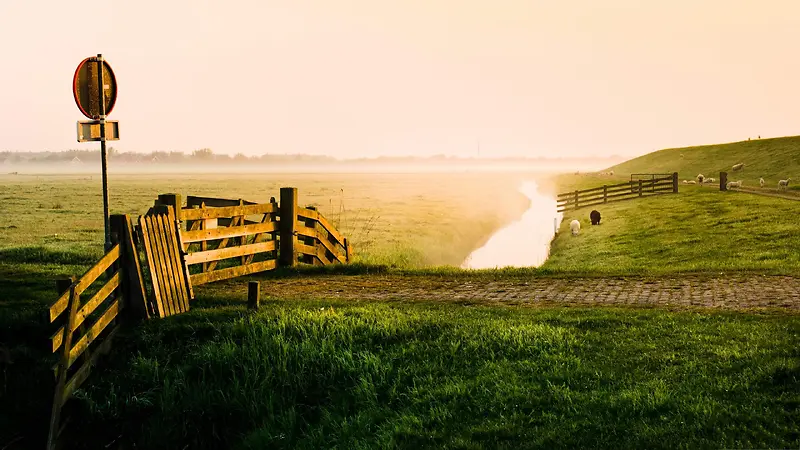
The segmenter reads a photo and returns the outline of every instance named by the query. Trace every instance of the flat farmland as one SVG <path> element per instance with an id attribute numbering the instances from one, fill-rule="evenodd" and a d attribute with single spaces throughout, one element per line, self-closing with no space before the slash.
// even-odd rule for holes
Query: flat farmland
<path id="1" fill-rule="evenodd" d="M 521 181 L 535 177 L 529 174 L 458 173 L 416 174 L 276 174 L 223 174 L 109 175 L 110 213 L 144 214 L 160 193 L 229 198 L 263 202 L 278 196 L 280 187 L 297 187 L 301 206 L 315 205 L 353 244 L 359 262 L 405 268 L 461 264 L 468 254 L 488 239 L 494 231 L 521 216 L 529 202 L 517 189 Z M 103 235 L 101 176 L 97 175 L 0 175 L 0 253 L 4 260 L 19 262 L 26 259 L 39 263 L 54 259 L 90 261 L 101 255 Z"/>

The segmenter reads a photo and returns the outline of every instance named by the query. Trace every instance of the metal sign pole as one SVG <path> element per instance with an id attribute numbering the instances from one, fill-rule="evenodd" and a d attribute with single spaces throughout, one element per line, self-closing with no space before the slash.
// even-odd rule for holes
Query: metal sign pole
<path id="1" fill-rule="evenodd" d="M 110 250 L 111 246 L 109 215 L 108 186 L 107 181 L 107 161 L 106 138 L 106 111 L 104 81 L 104 62 L 102 54 L 97 54 L 97 66 L 99 93 L 99 112 L 100 132 L 101 154 L 102 185 L 103 195 L 104 232 L 105 234 L 105 251 Z"/>

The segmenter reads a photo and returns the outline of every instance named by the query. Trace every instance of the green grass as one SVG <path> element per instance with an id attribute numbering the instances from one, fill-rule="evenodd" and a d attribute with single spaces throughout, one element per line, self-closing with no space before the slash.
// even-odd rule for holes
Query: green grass
<path id="1" fill-rule="evenodd" d="M 759 186 L 758 182 L 760 177 L 764 178 L 769 188 L 777 189 L 779 180 L 790 177 L 798 183 L 795 187 L 800 186 L 800 136 L 794 136 L 770 139 L 763 139 L 724 144 L 668 149 L 657 151 L 622 163 L 612 167 L 616 174 L 645 173 L 666 173 L 679 172 L 680 179 L 693 179 L 699 174 L 719 179 L 719 172 L 727 171 L 729 180 L 743 180 L 745 185 L 754 188 Z M 739 163 L 745 163 L 744 169 L 734 172 L 732 166 Z"/>
<path id="2" fill-rule="evenodd" d="M 777 274 L 800 274 L 800 220 L 800 202 L 733 192 L 726 192 L 693 186 L 683 188 L 679 194 L 596 206 L 602 215 L 601 225 L 592 227 L 588 216 L 591 208 L 565 212 L 560 233 L 553 242 L 551 257 L 542 267 L 543 271 L 570 274 L 623 275 L 659 275 L 692 272 L 755 272 Z M 582 226 L 580 236 L 573 237 L 569 231 L 569 221 L 579 219 Z"/>
<path id="3" fill-rule="evenodd" d="M 259 314 L 244 313 L 240 300 L 221 295 L 176 319 L 149 322 L 120 341 L 125 350 L 113 361 L 109 372 L 80 394 L 85 403 L 75 432 L 84 448 L 97 448 L 118 437 L 141 448 L 506 448 L 786 448 L 800 445 L 797 423 L 800 419 L 799 317 L 624 309 L 516 308 L 392 303 L 347 304 L 318 301 L 269 301 Z"/>

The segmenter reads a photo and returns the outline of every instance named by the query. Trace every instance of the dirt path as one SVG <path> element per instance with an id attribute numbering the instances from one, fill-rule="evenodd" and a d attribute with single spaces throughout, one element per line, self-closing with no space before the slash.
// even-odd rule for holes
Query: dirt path
<path id="1" fill-rule="evenodd" d="M 587 278 L 567 279 L 534 278 L 530 279 L 503 279 L 487 282 L 465 279 L 452 279 L 430 276 L 369 275 L 365 276 L 318 276 L 299 278 L 262 280 L 261 285 L 262 295 L 278 298 L 305 299 L 432 301 L 522 305 L 545 304 L 602 305 L 654 305 L 670 307 L 706 307 L 735 310 L 740 309 L 778 308 L 796 312 L 800 310 L 800 279 L 791 277 L 767 276 L 741 276 L 711 277 L 693 276 L 653 279 L 613 278 L 591 279 Z M 245 283 L 218 284 L 216 288 L 247 297 Z"/>

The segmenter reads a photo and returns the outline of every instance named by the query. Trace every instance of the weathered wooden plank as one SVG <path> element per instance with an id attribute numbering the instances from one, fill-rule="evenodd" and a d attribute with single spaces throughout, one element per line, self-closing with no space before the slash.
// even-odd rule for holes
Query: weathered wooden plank
<path id="1" fill-rule="evenodd" d="M 157 227 L 156 236 L 160 246 L 160 251 L 159 258 L 165 274 L 164 286 L 168 294 L 168 300 L 171 304 L 171 308 L 172 314 L 177 314 L 181 312 L 180 305 L 179 294 L 176 288 L 174 269 L 172 266 L 172 258 L 170 257 L 169 246 L 167 243 L 168 236 L 168 232 L 163 219 L 165 215 L 159 214 L 152 217 Z"/>
<path id="2" fill-rule="evenodd" d="M 161 301 L 160 287 L 158 279 L 158 268 L 153 259 L 154 250 L 147 222 L 146 216 L 139 216 L 139 223 L 140 240 L 141 240 L 145 249 L 145 255 L 147 259 L 147 264 L 153 290 L 152 307 L 154 313 L 163 318 L 166 312 Z"/>
<path id="3" fill-rule="evenodd" d="M 182 301 L 182 311 L 185 312 L 189 310 L 189 303 L 188 282 L 186 270 L 183 259 L 178 240 L 179 234 L 177 227 L 177 222 L 171 210 L 165 219 L 168 224 L 171 247 L 171 254 L 174 258 L 173 263 L 174 269 L 177 277 L 175 281 L 180 292 L 180 297 Z"/>
<path id="4" fill-rule="evenodd" d="M 259 223 L 251 225 L 225 227 L 213 229 L 183 232 L 182 237 L 184 244 L 189 243 L 198 242 L 206 240 L 219 239 L 251 235 L 255 234 L 276 232 L 278 229 L 277 222 L 268 222 L 266 223 Z"/>
<path id="5" fill-rule="evenodd" d="M 212 197 L 188 196 L 186 197 L 187 203 L 187 207 L 182 209 L 193 209 L 194 206 L 199 205 L 205 205 L 205 207 L 217 207 L 236 206 L 240 205 L 240 202 L 245 205 L 256 205 L 259 203 L 240 199 L 228 199 Z"/>
<path id="6" fill-rule="evenodd" d="M 149 318 L 150 312 L 147 307 L 146 300 L 146 291 L 138 251 L 134 242 L 133 231 L 133 226 L 131 219 L 128 215 L 124 215 L 124 231 L 125 235 L 123 251 L 121 254 L 125 261 L 126 267 L 123 282 L 123 286 L 127 282 L 125 289 L 127 297 L 126 300 L 136 314 L 143 318 Z"/>
<path id="7" fill-rule="evenodd" d="M 120 247 L 118 243 L 112 247 L 104 256 L 77 281 L 75 288 L 75 292 L 79 295 L 82 293 L 119 258 L 120 252 Z M 66 308 L 69 300 L 69 291 L 67 291 L 59 297 L 59 298 L 49 309 L 49 316 L 51 324 Z"/>
<path id="8" fill-rule="evenodd" d="M 192 220 L 218 218 L 264 214 L 277 212 L 276 204 L 270 203 L 261 204 L 210 208 L 182 209 L 182 220 Z"/>
<path id="9" fill-rule="evenodd" d="M 316 257 L 318 252 L 317 246 L 313 246 L 304 244 L 298 242 L 295 246 L 296 250 L 298 253 L 312 256 Z"/>
<path id="10" fill-rule="evenodd" d="M 166 269 L 166 265 L 164 261 L 164 246 L 161 237 L 161 231 L 155 215 L 151 215 L 147 217 L 150 238 L 152 242 L 152 248 L 153 252 L 152 259 L 152 263 L 156 266 L 158 278 L 154 282 L 158 281 L 160 294 L 160 300 L 167 316 L 175 314 L 171 299 L 172 293 L 168 282 L 169 274 Z"/>
<path id="11" fill-rule="evenodd" d="M 270 270 L 275 269 L 277 265 L 276 260 L 272 259 L 246 265 L 227 268 L 218 270 L 211 272 L 194 274 L 190 276 L 193 285 L 199 285 L 221 280 L 233 278 Z"/>
<path id="12" fill-rule="evenodd" d="M 76 292 L 76 284 L 72 284 L 69 289 L 68 304 L 69 311 L 65 325 L 63 340 L 64 344 L 59 363 L 57 375 L 57 380 L 52 405 L 47 443 L 48 450 L 53 448 L 58 437 L 58 432 L 60 428 L 60 421 L 61 409 L 63 405 L 63 394 L 66 383 L 67 371 L 69 366 L 70 350 L 72 342 L 73 333 L 68 330 L 72 330 L 75 316 L 78 310 L 79 302 L 79 296 Z"/>
<path id="13" fill-rule="evenodd" d="M 236 238 L 223 238 L 218 245 L 216 249 L 228 248 L 229 243 L 233 244 L 236 240 Z M 237 226 L 242 225 L 242 221 L 244 220 L 244 216 L 236 216 L 231 219 L 231 226 Z M 219 261 L 213 261 L 208 263 L 206 271 L 214 271 Z"/>
<path id="14" fill-rule="evenodd" d="M 191 301 L 195 299 L 192 286 L 189 276 L 189 272 L 188 265 L 185 261 L 185 256 L 187 253 L 184 246 L 182 239 L 182 232 L 179 232 L 176 237 L 178 248 L 182 250 L 181 253 L 181 257 L 182 271 L 184 276 L 188 298 Z M 188 247 L 188 245 L 185 246 Z"/>
<path id="15" fill-rule="evenodd" d="M 181 269 L 178 263 L 179 259 L 174 246 L 175 235 L 173 233 L 173 228 L 169 226 L 173 219 L 167 215 L 162 214 L 157 217 L 159 225 L 162 229 L 162 237 L 164 245 L 164 259 L 169 275 L 169 282 L 173 298 L 173 306 L 176 313 L 180 313 L 185 312 L 184 305 L 189 303 L 185 297 L 186 295 L 185 290 L 179 276 Z"/>
<path id="16" fill-rule="evenodd" d="M 77 330 L 80 325 L 84 322 L 85 318 L 89 315 L 119 286 L 120 278 L 120 273 L 118 270 L 111 279 L 87 302 L 80 308 L 75 317 L 72 331 Z M 51 336 L 52 352 L 56 352 L 62 343 L 64 327 L 62 326 Z"/>
<path id="17" fill-rule="evenodd" d="M 185 260 L 190 265 L 203 262 L 214 261 L 263 252 L 272 251 L 276 249 L 276 241 L 266 241 L 253 244 L 210 250 L 203 252 L 197 252 L 186 255 Z"/>
<path id="18" fill-rule="evenodd" d="M 319 214 L 318 221 L 321 226 L 330 234 L 333 239 L 335 239 L 336 243 L 343 246 L 344 242 L 344 238 L 328 220 L 321 214 Z"/>
<path id="19" fill-rule="evenodd" d="M 336 260 L 343 263 L 346 262 L 346 255 L 343 255 L 341 250 L 327 238 L 328 230 L 319 230 L 312 228 L 299 225 L 297 227 L 297 234 L 301 236 L 305 236 L 313 238 L 317 241 L 317 243 L 333 254 Z"/>
<path id="20" fill-rule="evenodd" d="M 69 351 L 69 356 L 67 368 L 71 367 L 74 362 L 89 346 L 118 314 L 120 309 L 120 299 L 115 299 L 109 306 L 108 308 L 102 315 L 79 340 Z"/>
<path id="21" fill-rule="evenodd" d="M 304 218 L 311 219 L 317 221 L 320 215 L 318 211 L 309 208 L 297 207 L 296 210 L 296 215 Z"/>
<path id="22" fill-rule="evenodd" d="M 83 383 L 91 372 L 92 367 L 95 365 L 100 356 L 106 354 L 110 351 L 112 339 L 117 333 L 120 327 L 118 324 L 105 338 L 102 343 L 98 346 L 97 350 L 93 353 L 87 362 L 83 364 L 73 376 L 69 380 L 66 384 L 61 399 L 62 404 L 66 402 L 70 397 Z"/>

